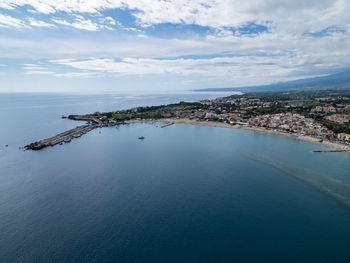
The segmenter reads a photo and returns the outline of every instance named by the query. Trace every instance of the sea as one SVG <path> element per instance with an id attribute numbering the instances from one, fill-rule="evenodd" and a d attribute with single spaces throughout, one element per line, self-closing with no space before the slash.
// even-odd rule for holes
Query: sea
<path id="1" fill-rule="evenodd" d="M 328 150 L 326 146 L 296 140 L 288 137 L 242 130 L 178 124 L 162 128 L 160 122 L 142 122 L 121 126 L 96 129 L 70 143 L 38 151 L 23 151 L 23 145 L 57 134 L 83 123 L 60 118 L 64 115 L 117 110 L 143 105 L 155 105 L 217 97 L 227 94 L 189 92 L 181 94 L 161 94 L 139 95 L 118 94 L 96 95 L 62 94 L 0 94 L 0 262 L 200 262 L 338 262 L 350 263 L 350 209 L 347 201 L 336 197 L 348 194 L 350 181 L 350 153 L 316 153 L 312 150 Z"/>

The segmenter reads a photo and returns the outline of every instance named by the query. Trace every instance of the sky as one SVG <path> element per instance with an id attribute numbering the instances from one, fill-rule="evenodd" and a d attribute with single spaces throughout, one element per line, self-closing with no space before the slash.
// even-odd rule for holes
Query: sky
<path id="1" fill-rule="evenodd" d="M 163 92 L 177 92 L 200 88 L 241 87 L 267 84 L 330 74 L 350 68 L 350 0 L 153 0 L 0 0 L 0 92 L 85 92 L 89 93 L 118 92 L 132 93 Z"/>

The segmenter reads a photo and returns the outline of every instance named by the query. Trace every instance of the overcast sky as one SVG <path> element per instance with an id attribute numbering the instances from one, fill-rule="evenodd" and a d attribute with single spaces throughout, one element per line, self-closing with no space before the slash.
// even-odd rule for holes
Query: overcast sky
<path id="1" fill-rule="evenodd" d="M 350 0 L 154 0 L 0 0 L 0 92 L 40 91 L 55 92 L 138 92 L 179 91 L 197 88 L 234 87 L 272 83 L 328 74 L 350 68 Z"/>

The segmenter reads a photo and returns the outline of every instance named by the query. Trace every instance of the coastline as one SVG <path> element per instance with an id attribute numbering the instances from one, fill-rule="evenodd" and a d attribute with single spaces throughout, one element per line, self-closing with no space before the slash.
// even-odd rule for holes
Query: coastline
<path id="1" fill-rule="evenodd" d="M 200 121 L 188 119 L 176 119 L 173 118 L 169 119 L 164 119 L 164 121 L 175 122 L 173 123 L 180 124 L 197 125 L 202 126 L 206 126 L 222 128 L 239 129 L 250 130 L 248 131 L 267 133 L 271 134 L 276 135 L 284 136 L 292 138 L 296 140 L 304 141 L 320 145 L 326 146 L 333 149 L 338 151 L 342 151 L 350 153 L 350 145 L 339 144 L 331 141 L 324 140 L 321 142 L 316 138 L 309 136 L 301 136 L 297 137 L 292 134 L 263 128 L 259 127 L 252 127 L 237 125 L 231 125 L 226 123 L 209 121 Z"/>

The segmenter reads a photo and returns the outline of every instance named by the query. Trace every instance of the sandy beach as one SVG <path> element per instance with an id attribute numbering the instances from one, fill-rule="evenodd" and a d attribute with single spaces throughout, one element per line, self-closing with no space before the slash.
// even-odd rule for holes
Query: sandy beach
<path id="1" fill-rule="evenodd" d="M 339 151 L 345 151 L 350 153 L 350 145 L 341 144 L 325 140 L 321 142 L 316 138 L 309 136 L 296 136 L 292 134 L 273 130 L 257 127 L 253 127 L 238 125 L 231 125 L 226 123 L 209 121 L 200 121 L 188 119 L 167 119 L 164 121 L 175 122 L 173 123 L 184 124 L 195 125 L 206 126 L 235 129 L 240 129 L 249 130 L 255 132 L 261 132 L 268 133 L 276 135 L 285 136 L 298 140 L 305 141 L 320 145 L 323 145 Z"/>

